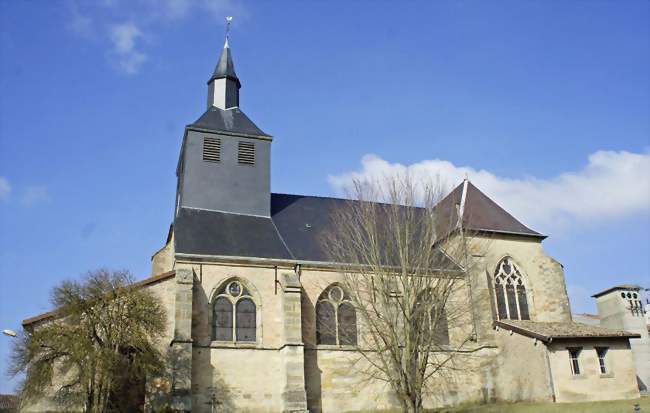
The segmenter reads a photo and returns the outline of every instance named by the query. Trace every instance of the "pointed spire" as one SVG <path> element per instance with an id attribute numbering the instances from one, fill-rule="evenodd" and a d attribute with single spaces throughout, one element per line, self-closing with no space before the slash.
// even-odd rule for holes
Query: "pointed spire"
<path id="1" fill-rule="evenodd" d="M 238 87 L 242 87 L 237 75 L 236 75 L 228 38 L 226 38 L 222 52 L 213 74 L 208 83 L 216 79 L 220 79 L 224 78 L 233 80 L 237 83 Z"/>
<path id="2" fill-rule="evenodd" d="M 224 46 L 217 64 L 211 77 L 208 81 L 208 108 L 215 107 L 222 109 L 227 109 L 239 106 L 239 90 L 241 87 L 241 83 L 236 74 L 229 44 L 229 39 L 230 23 L 233 17 L 226 17 L 227 27 Z"/>

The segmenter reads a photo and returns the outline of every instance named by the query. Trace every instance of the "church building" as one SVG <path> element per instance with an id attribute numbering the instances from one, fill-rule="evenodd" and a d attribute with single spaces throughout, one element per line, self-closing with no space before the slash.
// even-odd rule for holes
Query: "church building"
<path id="1" fill-rule="evenodd" d="M 339 412 L 399 408 L 399 403 L 387 383 L 370 380 L 353 367 L 358 335 L 343 332 L 338 324 L 333 335 L 318 334 L 317 324 L 319 303 L 327 303 L 332 312 L 348 312 L 335 263 L 330 262 L 319 241 L 318 234 L 332 225 L 331 213 L 347 200 L 306 195 L 271 193 L 271 153 L 274 137 L 260 129 L 241 109 L 239 95 L 242 83 L 236 73 L 231 50 L 227 40 L 215 69 L 208 81 L 206 111 L 184 129 L 177 168 L 177 187 L 174 216 L 165 244 L 152 258 L 152 275 L 138 284 L 158 294 L 168 311 L 165 351 L 169 354 L 170 378 L 147 381 L 146 407 L 155 410 L 168 399 L 175 411 L 206 413 L 229 411 L 256 412 Z M 633 333 L 573 322 L 562 265 L 544 252 L 542 242 L 547 237 L 525 226 L 465 179 L 442 200 L 437 208 L 477 237 L 491 240 L 488 252 L 471 257 L 477 264 L 467 283 L 473 292 L 458 291 L 470 299 L 476 333 L 466 350 L 471 355 L 463 372 L 436 382 L 425 396 L 425 407 L 500 401 L 588 401 L 639 397 L 630 339 L 640 337 Z M 46 320 L 48 314 L 23 321 L 25 326 Z M 455 333 L 450 330 L 448 337 L 453 344 Z"/>

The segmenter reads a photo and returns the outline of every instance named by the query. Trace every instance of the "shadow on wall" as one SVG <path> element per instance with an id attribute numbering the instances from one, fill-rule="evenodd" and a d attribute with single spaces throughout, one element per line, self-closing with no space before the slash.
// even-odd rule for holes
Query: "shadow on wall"
<path id="1" fill-rule="evenodd" d="M 301 294 L 302 332 L 302 338 L 305 346 L 304 351 L 304 372 L 307 402 L 309 411 L 318 413 L 322 411 L 321 376 L 322 372 L 318 364 L 318 355 L 315 349 L 316 342 L 315 325 L 315 306 L 306 293 L 302 289 Z"/>
<path id="2" fill-rule="evenodd" d="M 639 376 L 638 375 L 636 376 L 638 387 L 640 392 L 648 392 L 648 388 L 647 386 Z"/>
<path id="3" fill-rule="evenodd" d="M 211 357 L 213 349 L 210 348 L 212 337 L 212 306 L 210 300 L 200 282 L 195 282 L 193 289 L 192 322 L 192 336 L 194 344 L 198 347 L 194 353 L 192 363 L 193 368 L 192 377 L 192 390 L 194 406 L 193 411 L 198 413 L 205 412 L 209 413 L 218 412 L 233 412 L 237 410 L 234 402 L 232 389 L 227 384 L 212 362 Z"/>

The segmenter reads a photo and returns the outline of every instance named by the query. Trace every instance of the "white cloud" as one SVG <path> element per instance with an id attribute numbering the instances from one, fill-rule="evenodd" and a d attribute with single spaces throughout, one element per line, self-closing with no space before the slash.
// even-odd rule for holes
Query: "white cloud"
<path id="1" fill-rule="evenodd" d="M 29 207 L 39 203 L 48 201 L 50 199 L 49 192 L 45 186 L 27 186 L 21 198 L 21 203 L 25 206 Z"/>
<path id="2" fill-rule="evenodd" d="M 9 196 L 11 192 L 11 187 L 8 181 L 5 177 L 0 176 L 0 201 L 4 201 L 4 200 L 8 199 Z"/>
<path id="3" fill-rule="evenodd" d="M 110 38 L 113 46 L 112 55 L 117 59 L 117 63 L 120 70 L 129 75 L 136 74 L 139 70 L 143 63 L 147 60 L 147 56 L 136 48 L 136 40 L 142 37 L 142 33 L 138 27 L 132 22 L 124 22 L 126 23 L 115 24 L 110 27 Z"/>
<path id="4" fill-rule="evenodd" d="M 108 53 L 112 64 L 121 72 L 130 75 L 137 74 L 149 59 L 146 47 L 140 40 L 156 41 L 156 33 L 169 28 L 181 21 L 187 21 L 199 14 L 209 16 L 222 24 L 215 26 L 216 39 L 225 28 L 225 16 L 230 15 L 235 16 L 235 24 L 239 24 L 249 16 L 241 0 L 104 0 L 92 2 L 83 2 L 79 0 L 68 0 L 69 17 L 66 26 L 71 32 L 88 41 L 107 41 L 110 48 Z M 97 29 L 108 27 L 106 32 Z"/>
<path id="5" fill-rule="evenodd" d="M 623 151 L 598 151 L 589 156 L 587 166 L 580 171 L 563 173 L 551 179 L 541 179 L 530 177 L 515 179 L 500 177 L 486 170 L 479 170 L 466 166 L 457 166 L 450 162 L 438 159 L 421 161 L 410 165 L 389 162 L 371 154 L 362 157 L 360 170 L 329 176 L 329 184 L 340 193 L 348 189 L 354 180 L 373 181 L 408 173 L 415 179 L 433 180 L 438 177 L 449 185 L 457 185 L 467 175 L 476 186 L 520 220 L 536 229 L 542 230 L 568 222 L 586 222 L 616 218 L 630 214 L 650 210 L 650 153 L 634 153 Z"/>

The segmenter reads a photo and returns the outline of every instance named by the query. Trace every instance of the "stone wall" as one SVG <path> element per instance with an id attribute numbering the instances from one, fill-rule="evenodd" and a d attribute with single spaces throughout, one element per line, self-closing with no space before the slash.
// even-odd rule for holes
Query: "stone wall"
<path id="1" fill-rule="evenodd" d="M 306 402 L 304 376 L 304 358 L 301 333 L 300 300 L 300 284 L 292 268 L 277 268 L 272 266 L 204 264 L 178 263 L 177 268 L 191 269 L 195 275 L 193 293 L 192 336 L 193 343 L 192 376 L 192 412 L 211 412 L 213 402 L 221 411 L 240 411 L 257 412 L 306 411 Z M 232 280 L 237 280 L 249 291 L 256 306 L 256 342 L 225 342 L 212 340 L 213 315 L 212 310 L 215 293 Z"/>
<path id="2" fill-rule="evenodd" d="M 513 402 L 520 401 L 544 401 L 549 402 L 553 401 L 553 394 L 551 378 L 546 352 L 546 347 L 543 342 L 502 329 L 494 333 L 499 350 L 498 357 L 489 366 L 493 389 L 494 399 Z"/>
<path id="3" fill-rule="evenodd" d="M 491 326 L 494 297 L 493 290 L 493 279 L 496 267 L 500 260 L 509 255 L 521 271 L 527 291 L 529 311 L 531 319 L 535 321 L 571 321 L 571 314 L 563 268 L 561 264 L 546 254 L 539 240 L 506 235 L 478 236 L 475 241 L 479 246 L 473 259 L 474 263 L 472 267 L 473 292 L 475 300 L 476 313 L 483 336 L 489 339 L 493 336 L 491 332 Z"/>
<path id="4" fill-rule="evenodd" d="M 637 387 L 633 357 L 626 339 L 600 339 L 598 340 L 569 340 L 555 341 L 548 345 L 550 362 L 557 402 L 590 401 L 639 398 L 639 392 Z M 581 374 L 576 376 L 572 375 L 568 347 L 582 347 L 579 359 Z M 604 375 L 600 373 L 598 357 L 595 348 L 599 346 L 609 348 L 606 356 L 608 373 Z"/>

